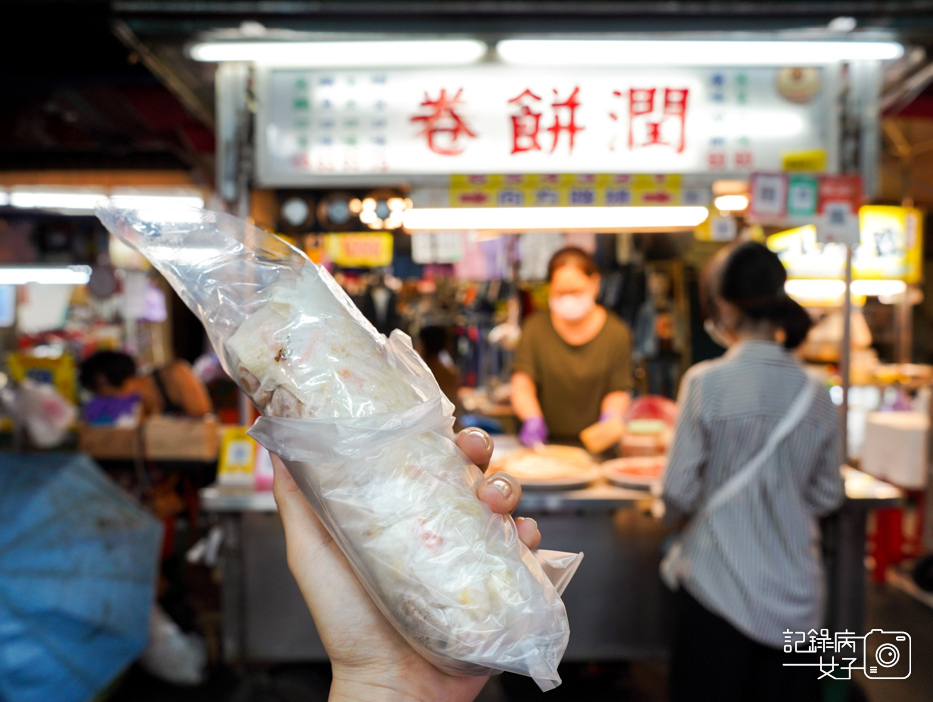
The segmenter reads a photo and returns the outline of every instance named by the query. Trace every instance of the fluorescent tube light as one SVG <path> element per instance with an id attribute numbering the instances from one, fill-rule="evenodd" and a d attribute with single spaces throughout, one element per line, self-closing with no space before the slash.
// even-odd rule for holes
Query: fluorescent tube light
<path id="1" fill-rule="evenodd" d="M 190 55 L 194 60 L 209 62 L 240 61 L 284 65 L 305 65 L 317 67 L 355 67 L 464 65 L 475 63 L 487 53 L 486 42 L 469 39 L 449 39 L 444 40 L 376 41 L 331 41 L 309 42 L 265 41 L 218 41 L 197 43 L 190 48 Z"/>
<path id="2" fill-rule="evenodd" d="M 9 194 L 5 191 L 0 191 L 0 206 L 5 206 L 9 205 Z"/>
<path id="3" fill-rule="evenodd" d="M 841 302 L 845 292 L 845 282 L 837 279 L 798 279 L 785 282 L 785 290 L 789 296 L 802 301 Z M 865 297 L 892 297 L 903 294 L 907 290 L 906 282 L 894 280 L 853 280 L 851 286 L 851 295 Z"/>
<path id="4" fill-rule="evenodd" d="M 0 285 L 18 285 L 30 283 L 46 284 L 79 285 L 85 284 L 90 280 L 91 268 L 85 265 L 71 265 L 73 266 L 50 267 L 30 267 L 8 266 L 0 267 Z"/>
<path id="5" fill-rule="evenodd" d="M 122 209 L 143 209 L 184 206 L 199 208 L 203 208 L 204 204 L 203 198 L 199 196 L 151 195 L 113 195 L 110 199 L 110 205 Z"/>
<path id="6" fill-rule="evenodd" d="M 854 280 L 851 287 L 853 295 L 866 296 L 891 297 L 903 294 L 907 289 L 907 285 L 903 281 L 891 280 Z"/>
<path id="7" fill-rule="evenodd" d="M 714 206 L 721 211 L 742 211 L 746 210 L 749 204 L 749 200 L 747 196 L 743 195 L 725 195 L 714 198 Z"/>
<path id="8" fill-rule="evenodd" d="M 160 211 L 180 206 L 201 208 L 205 205 L 202 196 L 181 192 L 170 193 L 116 192 L 110 196 L 103 192 L 96 192 L 80 188 L 67 189 L 63 187 L 43 190 L 35 189 L 14 189 L 9 195 L 8 202 L 3 202 L 3 196 L 7 195 L 0 190 L 0 205 L 7 204 L 19 208 L 93 212 L 98 205 L 105 206 L 109 204 L 122 209 L 153 210 Z"/>
<path id="9" fill-rule="evenodd" d="M 82 210 L 93 211 L 97 205 L 106 203 L 108 197 L 102 193 L 66 191 L 14 191 L 10 193 L 9 202 L 12 207 L 69 210 Z"/>
<path id="10" fill-rule="evenodd" d="M 841 300 L 845 293 L 845 282 L 840 280 L 832 280 L 807 279 L 803 280 L 788 280 L 785 284 L 785 291 L 789 296 L 801 301 L 830 301 Z"/>
<path id="11" fill-rule="evenodd" d="M 406 211 L 403 216 L 404 227 L 409 230 L 506 230 L 510 231 L 525 230 L 665 229 L 692 228 L 706 220 L 709 211 L 704 207 L 689 206 L 685 207 L 526 207 L 504 208 L 414 208 Z"/>
<path id="12" fill-rule="evenodd" d="M 848 60 L 887 60 L 900 58 L 904 51 L 903 45 L 895 42 L 865 41 L 766 41 L 654 40 L 564 40 L 511 39 L 500 41 L 496 47 L 499 56 L 507 63 L 526 65 L 670 66 L 674 65 L 709 66 L 796 66 L 819 65 Z"/>

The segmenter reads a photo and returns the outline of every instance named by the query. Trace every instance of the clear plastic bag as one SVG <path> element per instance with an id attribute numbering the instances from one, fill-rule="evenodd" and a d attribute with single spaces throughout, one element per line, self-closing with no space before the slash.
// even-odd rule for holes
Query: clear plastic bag
<path id="1" fill-rule="evenodd" d="M 583 555 L 530 551 L 520 541 L 512 518 L 492 513 L 474 494 L 483 476 L 453 444 L 451 405 L 405 335 L 396 331 L 388 340 L 365 319 L 330 275 L 282 240 L 227 214 L 184 208 L 143 212 L 100 208 L 97 214 L 112 233 L 147 257 L 202 320 L 224 368 L 263 413 L 250 434 L 283 459 L 307 499 L 348 558 L 370 595 L 397 630 L 430 662 L 449 673 L 482 675 L 504 670 L 529 675 L 546 691 L 560 683 L 556 668 L 569 640 L 569 625 L 560 595 Z"/>
<path id="2" fill-rule="evenodd" d="M 47 449 L 57 446 L 63 442 L 67 436 L 69 428 L 78 417 L 77 408 L 58 392 L 54 386 L 25 379 L 16 387 L 14 408 L 31 442 L 38 448 Z"/>

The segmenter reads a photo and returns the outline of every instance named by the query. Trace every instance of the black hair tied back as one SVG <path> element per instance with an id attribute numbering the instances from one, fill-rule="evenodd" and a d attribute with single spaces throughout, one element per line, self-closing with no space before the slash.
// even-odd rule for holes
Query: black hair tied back
<path id="1" fill-rule="evenodd" d="M 720 284 L 720 296 L 738 306 L 749 319 L 756 321 L 768 320 L 778 325 L 785 333 L 784 346 L 788 349 L 797 348 L 806 338 L 813 322 L 806 310 L 785 293 L 784 286 L 787 279 L 786 271 L 778 256 L 757 242 L 744 242 L 733 249 L 725 262 Z"/>

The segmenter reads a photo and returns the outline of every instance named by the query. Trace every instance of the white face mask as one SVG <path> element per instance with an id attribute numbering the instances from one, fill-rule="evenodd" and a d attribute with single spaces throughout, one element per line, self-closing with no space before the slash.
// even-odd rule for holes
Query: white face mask
<path id="1" fill-rule="evenodd" d="M 595 305 L 595 301 L 591 295 L 585 292 L 576 294 L 567 294 L 549 298 L 549 306 L 551 311 L 558 317 L 567 321 L 578 321 L 582 319 L 592 310 Z"/>
<path id="2" fill-rule="evenodd" d="M 724 348 L 729 348 L 732 342 L 722 327 L 711 319 L 707 318 L 704 322 L 703 326 L 706 333 L 715 343 Z"/>

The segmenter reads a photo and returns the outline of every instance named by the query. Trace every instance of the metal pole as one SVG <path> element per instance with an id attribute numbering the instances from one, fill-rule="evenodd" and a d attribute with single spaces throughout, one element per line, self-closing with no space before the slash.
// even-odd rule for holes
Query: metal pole
<path id="1" fill-rule="evenodd" d="M 910 363 L 912 354 L 912 305 L 910 301 L 910 286 L 907 286 L 896 306 L 897 320 L 896 361 L 900 363 Z"/>
<path id="2" fill-rule="evenodd" d="M 217 144 L 216 179 L 218 191 L 227 208 L 240 218 L 246 219 L 250 214 L 250 183 L 253 165 L 252 142 L 252 113 L 250 105 L 251 69 L 247 63 L 223 63 L 218 67 L 216 79 L 217 131 Z M 241 390 L 238 394 L 238 405 L 239 423 L 243 425 L 249 424 L 252 417 L 252 406 L 248 397 Z"/>
<path id="3" fill-rule="evenodd" d="M 844 461 L 849 462 L 848 417 L 850 380 L 851 346 L 851 319 L 852 309 L 851 294 L 852 272 L 852 248 L 851 244 L 846 244 L 845 285 L 845 290 L 843 306 L 843 337 L 841 353 L 840 375 L 842 381 L 841 426 L 843 453 Z"/>

